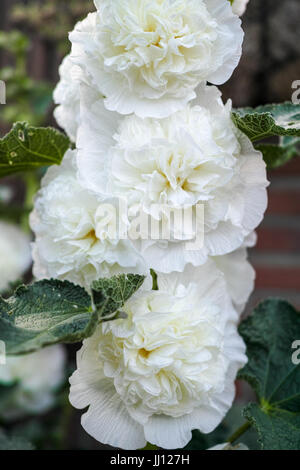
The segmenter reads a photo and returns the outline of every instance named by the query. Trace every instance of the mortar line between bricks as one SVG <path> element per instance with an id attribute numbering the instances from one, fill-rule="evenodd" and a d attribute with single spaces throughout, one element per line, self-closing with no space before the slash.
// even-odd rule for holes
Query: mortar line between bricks
<path id="1" fill-rule="evenodd" d="M 290 268 L 299 268 L 299 274 L 300 272 L 300 253 L 294 253 L 296 252 L 288 253 L 268 252 L 266 253 L 262 252 L 256 253 L 258 252 L 251 252 L 249 258 L 251 263 L 256 266 L 263 267 L 269 268 L 267 267 Z"/>

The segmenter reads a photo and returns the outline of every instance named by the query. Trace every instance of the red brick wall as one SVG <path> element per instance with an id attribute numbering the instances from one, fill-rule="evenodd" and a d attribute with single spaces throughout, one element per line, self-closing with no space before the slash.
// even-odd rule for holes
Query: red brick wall
<path id="1" fill-rule="evenodd" d="M 300 309 L 300 159 L 295 159 L 283 168 L 270 172 L 269 177 L 271 184 L 269 190 L 269 206 L 264 220 L 258 231 L 258 243 L 256 248 L 251 251 L 250 257 L 257 271 L 256 290 L 251 300 L 251 305 L 268 296 L 279 296 L 287 299 Z"/>

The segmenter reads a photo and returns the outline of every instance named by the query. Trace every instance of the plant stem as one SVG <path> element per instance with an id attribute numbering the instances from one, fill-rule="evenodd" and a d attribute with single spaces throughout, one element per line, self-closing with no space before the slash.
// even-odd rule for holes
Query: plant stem
<path id="1" fill-rule="evenodd" d="M 241 436 L 251 427 L 251 423 L 248 421 L 241 426 L 241 427 L 236 430 L 228 440 L 228 442 L 232 444 L 233 443 Z"/>
<path id="2" fill-rule="evenodd" d="M 62 450 L 63 450 L 67 447 L 68 443 L 68 439 L 70 428 L 70 423 L 73 412 L 73 410 L 72 406 L 71 406 L 68 398 L 68 394 L 65 394 L 64 399 L 63 406 L 61 412 L 61 433 L 60 438 L 58 444 L 58 448 Z"/>
<path id="3" fill-rule="evenodd" d="M 158 281 L 156 272 L 152 269 L 150 271 L 153 281 L 152 291 L 153 290 L 157 290 L 155 291 L 159 290 Z"/>
<path id="4" fill-rule="evenodd" d="M 30 230 L 28 216 L 31 211 L 33 207 L 33 200 L 38 190 L 39 186 L 37 175 L 35 172 L 29 172 L 24 174 L 24 179 L 26 186 L 26 193 L 24 205 L 24 213 L 22 219 L 22 224 L 24 231 L 30 233 Z"/>

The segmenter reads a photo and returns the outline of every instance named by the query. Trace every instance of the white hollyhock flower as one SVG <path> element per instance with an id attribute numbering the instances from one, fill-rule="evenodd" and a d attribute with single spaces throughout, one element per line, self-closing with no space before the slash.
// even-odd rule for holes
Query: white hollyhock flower
<path id="1" fill-rule="evenodd" d="M 85 341 L 77 356 L 77 370 L 71 378 L 70 402 L 77 408 L 89 408 L 82 418 L 83 428 L 98 441 L 126 449 L 142 448 L 147 441 L 164 448 L 181 448 L 191 440 L 191 430 L 198 429 L 206 434 L 214 430 L 231 406 L 235 395 L 234 381 L 238 370 L 246 363 L 245 346 L 236 329 L 237 315 L 228 298 L 222 276 L 210 267 L 200 276 L 195 268 L 190 267 L 182 274 L 158 275 L 159 291 L 139 290 L 122 308 L 128 317 L 124 320 L 117 320 L 100 325 L 93 336 Z"/>
<path id="2" fill-rule="evenodd" d="M 154 220 L 160 220 L 161 226 L 170 230 L 173 240 L 156 240 L 142 236 L 136 243 L 148 266 L 160 272 L 182 271 L 187 263 L 198 266 L 206 262 L 209 256 L 219 256 L 232 252 L 243 245 L 245 238 L 261 223 L 267 204 L 267 191 L 266 167 L 261 153 L 256 151 L 248 138 L 233 125 L 231 118 L 231 102 L 224 106 L 221 100 L 219 91 L 214 87 L 204 87 L 199 98 L 200 105 L 190 106 L 166 119 L 142 119 L 135 116 L 128 117 L 120 121 L 111 113 L 110 130 L 103 123 L 102 115 L 104 106 L 102 101 L 83 108 L 84 119 L 78 135 L 80 179 L 95 192 L 106 190 L 107 194 L 122 198 L 127 201 L 131 223 L 136 214 L 145 214 Z M 185 240 L 193 241 L 194 235 L 186 231 L 176 240 L 177 227 L 170 216 L 170 210 L 196 209 L 197 205 L 204 205 L 204 245 L 201 249 L 187 250 Z M 158 206 L 164 210 L 158 214 Z"/>
<path id="3" fill-rule="evenodd" d="M 233 0 L 232 7 L 233 11 L 236 15 L 241 16 L 245 13 L 249 0 Z"/>
<path id="4" fill-rule="evenodd" d="M 31 262 L 30 245 L 30 238 L 16 225 L 0 221 L 0 292 L 3 292 L 8 289 L 10 284 L 19 280 L 30 266 Z"/>
<path id="5" fill-rule="evenodd" d="M 92 78 L 94 84 L 105 97 L 105 105 L 109 110 L 124 114 L 134 113 L 142 117 L 166 117 L 181 109 L 196 96 L 195 89 L 199 83 L 208 81 L 217 85 L 226 82 L 230 77 L 240 59 L 243 34 L 240 21 L 233 13 L 228 0 L 138 0 L 94 0 L 98 11 L 89 15 L 86 20 L 76 26 L 70 37 L 73 47 L 71 56 L 74 63 L 79 64 L 85 73 Z"/>
<path id="6" fill-rule="evenodd" d="M 144 270 L 141 258 L 128 240 L 121 240 L 116 237 L 115 222 L 118 209 L 117 200 L 107 199 L 82 187 L 77 179 L 76 170 L 76 151 L 68 151 L 61 166 L 49 169 L 43 180 L 41 189 L 35 202 L 35 207 L 31 217 L 31 226 L 36 236 L 36 240 L 33 245 L 34 275 L 38 278 L 51 278 L 66 279 L 89 289 L 92 281 L 119 272 L 139 272 Z"/>
<path id="7" fill-rule="evenodd" d="M 65 377 L 65 373 L 64 369 L 66 360 L 64 348 L 60 345 L 56 345 L 27 355 L 15 356 L 8 356 L 6 360 L 6 365 L 0 366 L 0 385 L 11 385 L 16 383 L 10 394 L 0 406 L 0 414 L 6 418 L 11 419 L 15 419 L 27 413 L 39 413 L 47 411 L 55 402 L 55 398 L 54 394 L 56 390 L 62 383 Z"/>

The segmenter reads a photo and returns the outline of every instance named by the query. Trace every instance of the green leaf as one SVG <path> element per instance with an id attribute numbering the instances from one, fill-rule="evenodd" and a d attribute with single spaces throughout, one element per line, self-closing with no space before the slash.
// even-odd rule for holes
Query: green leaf
<path id="1" fill-rule="evenodd" d="M 262 448 L 267 449 L 299 449 L 300 445 L 300 364 L 296 364 L 292 360 L 293 351 L 292 346 L 295 340 L 300 339 L 300 312 L 296 311 L 291 305 L 284 301 L 276 299 L 270 299 L 260 304 L 253 314 L 240 325 L 240 332 L 246 343 L 247 347 L 248 363 L 239 374 L 239 378 L 246 380 L 254 389 L 257 395 L 259 405 L 252 404 L 245 409 L 245 416 L 255 427 L 258 431 Z M 272 427 L 273 439 L 265 437 L 269 432 Z"/>
<path id="2" fill-rule="evenodd" d="M 288 102 L 281 104 L 276 104 L 261 106 L 255 109 L 249 108 L 241 108 L 234 111 L 232 115 L 233 120 L 236 126 L 254 142 L 260 140 L 276 136 L 287 136 L 300 137 L 300 105 L 295 105 Z"/>
<path id="3" fill-rule="evenodd" d="M 29 286 L 22 286 L 18 288 L 13 296 L 6 300 L 0 297 L 0 340 L 5 342 L 7 355 L 15 355 L 29 353 L 46 346 L 58 343 L 73 343 L 81 341 L 93 334 L 97 325 L 109 316 L 112 320 L 124 304 L 139 288 L 145 280 L 143 276 L 128 274 L 102 279 L 93 283 L 92 295 L 93 300 L 84 289 L 67 281 L 51 280 L 45 280 L 37 282 Z"/>
<path id="4" fill-rule="evenodd" d="M 244 417 L 253 425 L 257 432 L 259 437 L 259 441 L 263 450 L 300 450 L 300 414 L 293 414 L 282 411 L 278 411 L 267 414 L 256 404 L 252 403 L 246 407 L 243 412 Z"/>
<path id="5" fill-rule="evenodd" d="M 52 128 L 38 128 L 32 127 L 25 123 L 19 122 L 15 124 L 10 132 L 0 140 L 0 178 L 9 175 L 19 172 L 30 171 L 36 169 L 42 166 L 56 165 L 60 164 L 65 153 L 70 146 L 70 141 L 65 135 Z"/>
<path id="6" fill-rule="evenodd" d="M 299 148 L 300 138 L 290 137 L 281 137 L 278 145 L 274 144 L 258 144 L 254 147 L 258 150 L 262 152 L 263 156 L 268 168 L 271 169 L 276 168 L 285 164 L 295 157 L 299 156 Z"/>
<path id="7" fill-rule="evenodd" d="M 125 303 L 141 286 L 145 280 L 144 276 L 132 274 L 123 275 L 115 276 L 109 279 L 101 279 L 92 283 L 92 294 L 95 306 L 98 308 L 98 304 L 102 305 L 104 296 L 107 300 L 104 309 L 102 309 L 101 316 L 105 317 L 117 312 Z"/>
<path id="8" fill-rule="evenodd" d="M 0 430 L 0 450 L 2 451 L 7 450 L 34 450 L 34 446 L 26 439 L 24 437 L 18 436 L 8 436 L 4 431 Z"/>
<path id="9" fill-rule="evenodd" d="M 44 280 L 27 287 L 22 286 L 17 289 L 14 295 L 7 300 L 0 298 L 0 339 L 5 342 L 7 354 L 15 355 L 32 352 L 45 346 L 61 342 L 70 343 L 80 341 L 93 333 L 98 321 L 98 313 L 93 311 L 90 297 L 84 289 L 66 281 L 50 280 Z"/>

